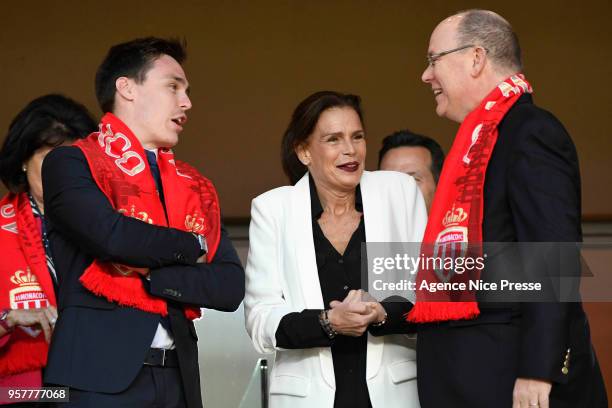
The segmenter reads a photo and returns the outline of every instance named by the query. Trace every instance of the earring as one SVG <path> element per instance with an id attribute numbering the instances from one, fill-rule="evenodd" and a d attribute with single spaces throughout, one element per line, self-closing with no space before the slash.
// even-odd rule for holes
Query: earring
<path id="1" fill-rule="evenodd" d="M 27 168 L 25 164 L 22 165 L 22 170 L 24 173 L 27 172 Z"/>

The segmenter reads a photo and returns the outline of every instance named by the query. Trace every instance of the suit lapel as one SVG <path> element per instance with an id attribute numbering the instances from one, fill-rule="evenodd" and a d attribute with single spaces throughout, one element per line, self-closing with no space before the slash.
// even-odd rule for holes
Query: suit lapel
<path id="1" fill-rule="evenodd" d="M 291 203 L 292 216 L 289 221 L 292 225 L 292 230 L 289 236 L 295 238 L 295 252 L 294 256 L 304 299 L 305 309 L 323 309 L 329 307 L 324 305 L 317 267 L 313 236 L 309 179 L 308 173 L 294 186 Z M 330 387 L 335 389 L 335 381 L 331 348 L 321 348 L 319 353 L 321 368 L 324 379 Z"/>
<path id="2" fill-rule="evenodd" d="M 388 240 L 388 231 L 382 221 L 389 218 L 387 212 L 389 208 L 388 205 L 383 208 L 380 195 L 376 186 L 372 181 L 370 177 L 370 172 L 365 171 L 360 181 L 365 224 L 366 242 L 383 242 Z"/>
<path id="3" fill-rule="evenodd" d="M 365 230 L 366 234 L 366 242 L 385 242 L 389 240 L 388 232 L 392 226 L 383 224 L 383 220 L 392 219 L 385 211 L 388 211 L 389 206 L 383 208 L 380 195 L 374 183 L 370 183 L 370 173 L 365 171 L 360 181 L 362 198 Z M 366 379 L 370 379 L 376 375 L 381 365 L 384 337 L 374 337 L 367 333 L 368 339 L 366 369 Z"/>
<path id="4" fill-rule="evenodd" d="M 313 238 L 310 202 L 309 181 L 307 174 L 295 185 L 292 196 L 292 216 L 290 221 L 293 226 L 293 230 L 290 236 L 295 238 L 295 258 L 306 309 L 320 309 L 324 308 L 322 295 L 316 262 L 316 258 Z"/>

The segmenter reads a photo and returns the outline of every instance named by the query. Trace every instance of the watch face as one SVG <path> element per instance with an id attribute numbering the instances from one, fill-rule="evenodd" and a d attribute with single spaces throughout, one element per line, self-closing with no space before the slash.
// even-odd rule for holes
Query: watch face
<path id="1" fill-rule="evenodd" d="M 3 309 L 5 310 L 0 311 L 0 321 L 5 321 L 9 313 L 9 310 Z"/>

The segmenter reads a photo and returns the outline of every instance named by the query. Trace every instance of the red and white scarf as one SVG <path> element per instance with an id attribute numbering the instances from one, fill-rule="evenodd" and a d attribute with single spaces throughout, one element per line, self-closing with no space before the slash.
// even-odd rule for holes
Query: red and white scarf
<path id="1" fill-rule="evenodd" d="M 0 309 L 25 309 L 44 308 L 56 304 L 52 279 L 48 271 L 45 253 L 39 227 L 35 220 L 27 193 L 14 194 L 10 193 L 0 201 L 0 246 L 2 253 L 0 264 Z M 30 330 L 29 333 L 17 327 L 6 344 L 0 348 L 0 377 L 36 370 L 46 366 L 48 347 L 44 335 L 40 330 Z"/>
<path id="2" fill-rule="evenodd" d="M 141 143 L 123 122 L 111 113 L 107 113 L 101 120 L 98 131 L 73 144 L 83 151 L 96 184 L 117 211 L 150 224 L 165 226 L 201 234 L 206 238 L 208 246 L 207 262 L 212 261 L 220 240 L 220 213 L 218 197 L 213 184 L 185 162 L 175 161 L 173 153 L 170 149 L 159 149 L 158 158 L 166 209 L 165 213 Z M 95 260 L 81 276 L 80 281 L 88 290 L 113 302 L 163 316 L 167 316 L 167 305 L 164 299 L 150 295 L 145 289 L 140 275 L 129 266 Z M 200 316 L 200 309 L 196 307 L 185 307 L 185 313 L 188 318 L 194 319 Z"/>
<path id="3" fill-rule="evenodd" d="M 509 77 L 498 85 L 462 122 L 450 151 L 445 161 L 432 206 L 422 245 L 422 253 L 424 257 L 434 258 L 443 256 L 476 258 L 482 255 L 483 194 L 486 170 L 498 136 L 498 125 L 510 109 L 523 93 L 532 93 L 532 88 L 521 73 Z M 468 280 L 480 278 L 478 273 L 455 273 L 451 271 L 436 270 L 432 267 L 419 269 L 416 281 L 416 304 L 407 316 L 408 320 L 419 323 L 474 318 L 480 313 L 473 290 L 432 292 L 421 288 L 423 280 L 430 284 L 439 282 L 464 283 L 469 289 Z"/>

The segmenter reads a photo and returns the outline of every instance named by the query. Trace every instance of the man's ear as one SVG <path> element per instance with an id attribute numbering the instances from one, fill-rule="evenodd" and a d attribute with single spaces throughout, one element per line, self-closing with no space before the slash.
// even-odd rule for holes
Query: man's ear
<path id="1" fill-rule="evenodd" d="M 307 147 L 307 144 L 303 143 L 299 145 L 295 148 L 295 150 L 296 154 L 301 163 L 306 166 L 309 166 L 311 162 L 311 158 L 310 153 Z"/>
<path id="2" fill-rule="evenodd" d="M 477 77 L 481 75 L 487 64 L 491 63 L 489 62 L 487 56 L 487 51 L 483 47 L 477 46 L 473 49 L 473 54 L 471 72 L 472 77 Z"/>
<path id="3" fill-rule="evenodd" d="M 135 82 L 131 79 L 124 76 L 117 78 L 115 83 L 117 96 L 123 99 L 130 101 L 134 100 L 134 88 Z"/>

